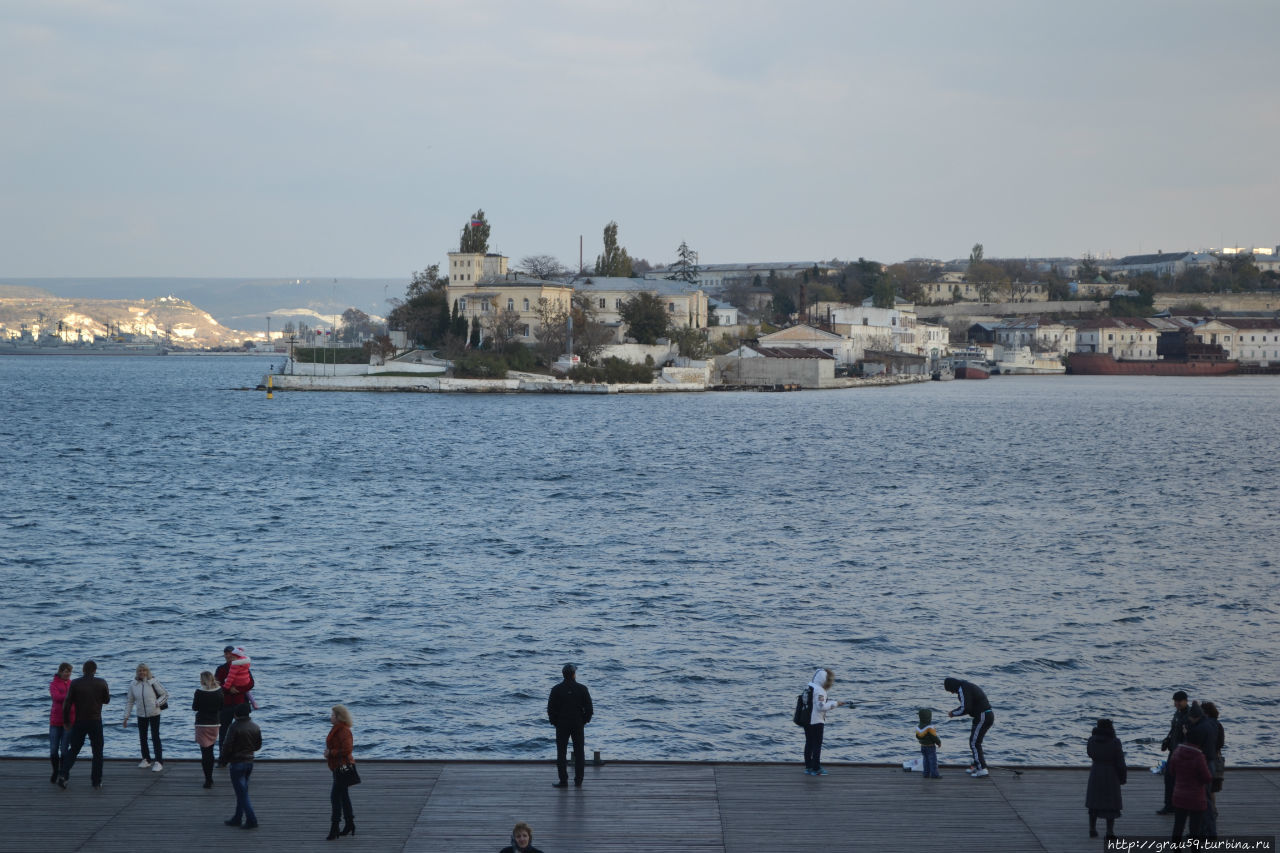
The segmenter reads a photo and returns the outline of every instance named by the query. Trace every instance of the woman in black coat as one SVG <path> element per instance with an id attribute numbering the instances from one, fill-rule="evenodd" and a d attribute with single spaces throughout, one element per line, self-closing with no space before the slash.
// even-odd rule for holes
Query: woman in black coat
<path id="1" fill-rule="evenodd" d="M 1089 814 L 1089 837 L 1097 837 L 1096 821 L 1100 817 L 1106 820 L 1106 835 L 1108 839 L 1115 837 L 1114 822 L 1121 815 L 1122 805 L 1121 787 L 1127 782 L 1127 770 L 1122 746 L 1109 719 L 1099 719 L 1087 744 L 1087 752 L 1092 761 L 1086 796 L 1086 804 Z"/>

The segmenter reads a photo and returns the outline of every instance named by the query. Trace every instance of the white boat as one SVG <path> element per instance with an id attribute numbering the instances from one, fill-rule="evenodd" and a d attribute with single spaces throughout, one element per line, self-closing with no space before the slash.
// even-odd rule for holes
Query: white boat
<path id="1" fill-rule="evenodd" d="M 1055 354 L 1043 354 L 1033 353 L 1028 345 L 1017 348 L 1004 348 L 992 370 L 992 374 L 1016 375 L 1066 374 L 1066 367 L 1060 357 Z"/>

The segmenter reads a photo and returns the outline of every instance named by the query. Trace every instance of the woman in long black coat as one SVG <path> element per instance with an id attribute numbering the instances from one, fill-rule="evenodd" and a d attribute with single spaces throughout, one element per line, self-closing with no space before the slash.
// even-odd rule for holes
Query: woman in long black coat
<path id="1" fill-rule="evenodd" d="M 1106 820 L 1107 838 L 1115 838 L 1114 821 L 1121 816 L 1122 804 L 1121 786 L 1127 782 L 1127 770 L 1122 746 L 1109 719 L 1099 719 L 1087 744 L 1087 752 L 1092 761 L 1086 795 L 1086 806 L 1089 812 L 1089 827 L 1090 837 L 1097 837 L 1096 820 L 1101 817 Z"/>

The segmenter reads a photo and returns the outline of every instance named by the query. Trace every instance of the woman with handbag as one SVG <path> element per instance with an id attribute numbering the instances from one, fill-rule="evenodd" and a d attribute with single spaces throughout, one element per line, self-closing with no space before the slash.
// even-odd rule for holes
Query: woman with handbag
<path id="1" fill-rule="evenodd" d="M 325 758 L 333 776 L 331 792 L 331 828 L 326 840 L 333 840 L 342 835 L 354 835 L 356 830 L 349 788 L 360 781 L 356 768 L 353 755 L 352 715 L 344 705 L 336 705 L 332 707 L 330 720 L 332 727 L 326 739 Z M 346 821 L 343 827 L 339 832 L 339 815 Z"/>
<path id="2" fill-rule="evenodd" d="M 160 734 L 160 712 L 167 708 L 169 695 L 161 683 L 155 678 L 146 663 L 141 663 L 136 667 L 135 678 L 129 685 L 122 727 L 127 728 L 131 711 L 137 706 L 137 719 L 142 759 L 138 766 L 142 768 L 150 767 L 155 772 L 162 771 L 162 746 Z M 148 730 L 154 745 L 155 759 L 153 764 L 148 747 Z"/>
<path id="3" fill-rule="evenodd" d="M 224 705 L 223 692 L 212 672 L 204 671 L 200 674 L 201 686 L 195 691 L 191 708 L 195 713 L 195 739 L 201 751 L 201 763 L 205 779 L 203 788 L 213 787 L 214 748 L 217 743 L 220 727 L 220 713 Z"/>

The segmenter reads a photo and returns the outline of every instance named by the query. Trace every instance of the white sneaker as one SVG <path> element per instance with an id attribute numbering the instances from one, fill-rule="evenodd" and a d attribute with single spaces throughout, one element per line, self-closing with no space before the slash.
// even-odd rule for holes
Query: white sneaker
<path id="1" fill-rule="evenodd" d="M 990 774 L 986 768 L 982 768 L 977 770 L 971 774 L 972 778 L 979 778 L 986 777 Z"/>
<path id="2" fill-rule="evenodd" d="M 146 759 L 142 759 L 137 766 L 140 768 L 147 768 L 152 766 L 152 762 Z"/>
<path id="3" fill-rule="evenodd" d="M 162 771 L 162 764 L 158 761 L 156 761 L 151 768 L 153 772 L 158 772 Z M 985 770 L 984 773 L 985 776 Z"/>

